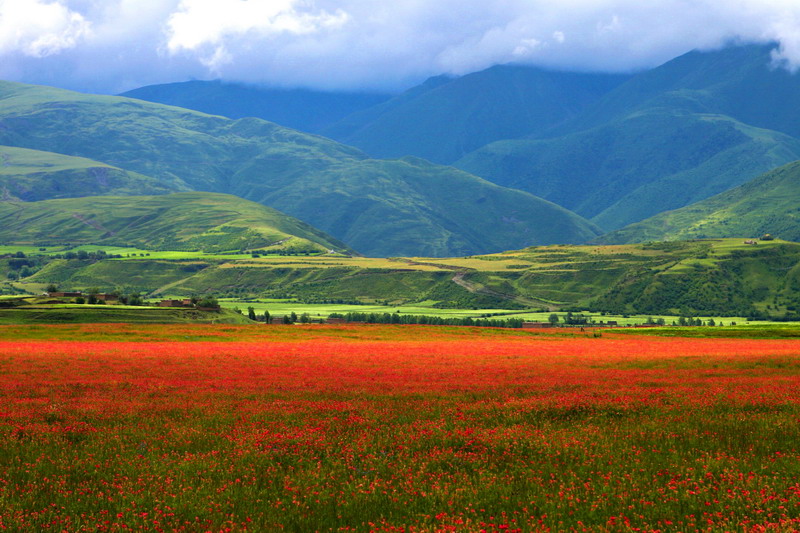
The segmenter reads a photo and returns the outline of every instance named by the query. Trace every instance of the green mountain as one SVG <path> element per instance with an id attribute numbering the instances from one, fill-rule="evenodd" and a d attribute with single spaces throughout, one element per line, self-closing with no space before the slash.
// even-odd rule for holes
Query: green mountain
<path id="1" fill-rule="evenodd" d="M 754 176 L 800 158 L 800 140 L 774 131 L 755 128 L 721 115 L 698 114 L 650 110 L 586 131 L 552 139 L 503 141 L 492 144 L 467 156 L 458 163 L 459 167 L 504 186 L 525 190 L 564 206 L 590 219 L 603 228 L 614 229 L 646 218 L 666 210 L 679 208 L 737 186 Z"/>
<path id="2" fill-rule="evenodd" d="M 76 197 L 102 194 L 117 195 L 146 194 L 160 194 L 184 188 L 180 183 L 163 183 L 156 179 L 84 158 L 66 156 L 54 153 L 4 146 L 0 146 L 0 198 L 5 200 L 14 199 L 33 201 L 49 198 Z"/>
<path id="3" fill-rule="evenodd" d="M 219 81 L 190 81 L 186 82 L 147 86 L 123 93 L 122 96 L 185 108 L 235 119 L 250 117 L 259 118 L 298 130 L 315 133 L 351 114 L 386 101 L 391 96 L 384 94 L 336 92 L 324 92 L 302 89 L 267 88 Z"/>
<path id="4" fill-rule="evenodd" d="M 424 158 L 437 163 L 448 164 L 490 142 L 540 133 L 572 116 L 625 80 L 628 76 L 555 72 L 523 66 L 496 66 L 487 70 L 452 79 L 439 76 L 387 102 L 354 114 L 320 132 L 344 143 L 358 147 L 375 157 L 399 157 L 410 155 Z"/>
<path id="5" fill-rule="evenodd" d="M 526 190 L 573 210 L 610 231 L 670 209 L 677 209 L 744 183 L 766 171 L 800 158 L 798 115 L 800 108 L 800 76 L 771 66 L 770 46 L 741 46 L 714 52 L 693 52 L 627 81 L 584 110 L 580 115 L 562 123 L 537 139 L 502 141 L 488 145 L 462 158 L 456 166 L 502 185 Z"/>
<path id="6" fill-rule="evenodd" d="M 674 59 L 655 69 L 639 74 L 606 95 L 580 115 L 554 129 L 549 137 L 589 129 L 646 109 L 660 108 L 726 115 L 752 126 L 779 131 L 792 136 L 800 136 L 800 108 L 796 105 L 800 98 L 800 78 L 795 74 L 774 64 L 772 53 L 777 44 L 732 46 L 714 51 L 693 51 Z"/>
<path id="7" fill-rule="evenodd" d="M 526 193 L 508 190 L 456 169 L 428 164 L 417 160 L 389 161 L 371 160 L 359 150 L 255 118 L 232 120 L 189 110 L 120 97 L 88 95 L 51 88 L 0 82 L 0 144 L 83 157 L 155 178 L 170 188 L 229 193 L 262 203 L 307 222 L 367 255 L 414 255 L 445 256 L 487 252 L 555 242 L 583 242 L 599 234 L 593 225 L 564 209 Z"/>
<path id="8" fill-rule="evenodd" d="M 759 237 L 767 233 L 789 240 L 800 241 L 800 162 L 795 162 L 765 174 L 741 186 L 680 209 L 663 213 L 603 236 L 597 241 L 609 244 L 667 240 L 678 240 L 729 237 Z"/>
<path id="9" fill-rule="evenodd" d="M 225 252 L 245 250 L 287 250 L 317 252 L 339 251 L 348 252 L 348 248 L 340 242 L 304 223 L 268 207 L 230 195 L 214 193 L 185 192 L 155 196 L 104 196 L 28 202 L 0 201 L 0 243 L 44 246 L 66 244 L 74 246 L 86 244 L 110 246 L 130 246 L 144 249 L 213 252 Z"/>

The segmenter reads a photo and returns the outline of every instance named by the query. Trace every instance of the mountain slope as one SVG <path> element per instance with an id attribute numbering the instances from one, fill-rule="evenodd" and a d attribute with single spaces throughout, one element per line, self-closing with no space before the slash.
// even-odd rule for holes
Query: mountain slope
<path id="1" fill-rule="evenodd" d="M 552 136 L 589 129 L 627 116 L 643 109 L 680 109 L 685 111 L 726 115 L 747 124 L 800 137 L 800 77 L 773 64 L 772 53 L 777 44 L 735 46 L 713 51 L 693 51 L 674 59 L 655 69 L 639 74 L 606 95 L 579 116 L 566 122 L 548 134 Z"/>
<path id="2" fill-rule="evenodd" d="M 575 115 L 586 106 L 625 80 L 626 76 L 617 75 L 553 72 L 535 68 L 516 66 L 496 66 L 484 71 L 453 79 L 438 77 L 383 104 L 349 117 L 321 132 L 326 135 L 359 148 L 376 157 L 399 157 L 410 155 L 421 157 L 437 163 L 449 164 L 466 154 L 495 140 L 521 137 L 533 133 L 538 133 Z"/>
<path id="3" fill-rule="evenodd" d="M 462 159 L 457 166 L 501 185 L 525 190 L 564 206 L 590 219 L 605 229 L 615 229 L 670 209 L 676 209 L 739 185 L 763 172 L 800 158 L 800 140 L 772 131 L 750 127 L 725 116 L 654 111 L 641 113 L 591 130 L 553 139 L 506 141 L 491 144 Z"/>
<path id="4" fill-rule="evenodd" d="M 4 146 L 0 146 L 0 198 L 33 201 L 49 198 L 59 198 L 106 194 L 112 195 L 147 194 L 160 194 L 186 188 L 180 183 L 163 184 L 152 178 L 84 158 L 66 156 L 54 153 Z"/>
<path id="5" fill-rule="evenodd" d="M 421 251 L 425 253 L 413 255 L 442 256 L 446 250 L 455 252 L 448 255 L 468 255 L 477 249 L 501 249 L 510 242 L 536 242 L 547 244 L 568 242 L 579 243 L 592 239 L 600 231 L 583 219 L 561 207 L 528 194 L 494 185 L 469 174 L 414 158 L 406 158 L 399 161 L 368 160 L 345 168 L 329 167 L 315 172 L 315 179 L 300 179 L 288 182 L 281 188 L 246 179 L 238 180 L 232 191 L 236 194 L 245 194 L 267 205 L 280 205 L 289 212 L 313 213 L 321 228 L 331 232 L 336 228 L 348 228 L 339 237 L 357 250 L 369 250 L 369 256 L 395 256 L 398 249 Z M 376 234 L 393 236 L 393 241 L 374 241 Z M 404 242 L 417 243 L 414 247 L 402 246 Z M 259 158 L 252 163 L 259 166 Z"/>
<path id="6" fill-rule="evenodd" d="M 800 131 L 792 125 L 800 107 L 800 76 L 770 68 L 770 46 L 742 46 L 715 52 L 694 52 L 631 79 L 588 107 L 581 115 L 550 130 L 544 138 L 492 143 L 461 159 L 456 166 L 497 183 L 526 190 L 572 209 L 610 231 L 669 209 L 675 209 L 739 185 L 768 170 L 800 158 L 800 145 L 794 135 Z"/>
<path id="7" fill-rule="evenodd" d="M 397 161 L 373 161 L 356 149 L 254 118 L 232 120 L 174 107 L 118 97 L 87 95 L 50 88 L 0 82 L 0 144 L 85 157 L 195 190 L 230 193 L 268 205 L 314 225 L 367 255 L 466 255 L 554 242 L 583 242 L 599 233 L 591 224 L 569 212 L 524 192 L 507 190 L 456 169 Z M 398 194 L 399 190 L 413 190 L 413 195 Z M 475 227 L 493 230 L 477 234 Z M 334 210 L 345 211 L 341 216 L 331 216 Z M 357 244 L 348 240 L 358 234 Z M 360 216 L 368 209 L 369 217 Z"/>
<path id="8" fill-rule="evenodd" d="M 185 82 L 147 86 L 123 93 L 122 96 L 185 108 L 235 119 L 247 117 L 256 117 L 302 131 L 315 133 L 349 115 L 381 103 L 390 98 L 390 95 L 363 93 L 341 93 L 323 92 L 301 89 L 288 89 L 268 88 L 216 81 L 191 81 Z"/>
<path id="9" fill-rule="evenodd" d="M 268 207 L 230 195 L 211 193 L 187 192 L 155 196 L 107 196 L 27 202 L 0 202 L 0 242 L 7 244 L 36 243 L 58 243 L 130 246 L 152 249 L 222 252 L 271 248 L 310 251 L 348 251 L 346 246 L 313 227 Z"/>
<path id="10" fill-rule="evenodd" d="M 765 174 L 739 187 L 678 210 L 666 212 L 601 237 L 598 241 L 611 244 L 633 243 L 660 240 L 681 240 L 703 238 L 736 237 L 758 237 L 768 232 L 786 240 L 800 241 L 800 162 L 795 162 Z"/>

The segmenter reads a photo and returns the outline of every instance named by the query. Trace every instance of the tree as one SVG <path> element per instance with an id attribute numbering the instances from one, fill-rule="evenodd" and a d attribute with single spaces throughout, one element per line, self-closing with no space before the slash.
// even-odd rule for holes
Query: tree
<path id="1" fill-rule="evenodd" d="M 559 322 L 559 318 L 557 314 L 553 313 L 551 313 L 548 319 L 550 323 L 554 325 L 558 323 Z"/>
<path id="2" fill-rule="evenodd" d="M 206 296 L 200 300 L 197 304 L 198 307 L 207 308 L 219 308 L 219 304 L 217 299 L 212 296 Z"/>
<path id="3" fill-rule="evenodd" d="M 263 316 L 265 324 L 266 323 L 271 323 L 271 316 L 269 312 L 270 311 L 265 310 L 264 312 L 264 316 Z"/>
<path id="4" fill-rule="evenodd" d="M 254 321 L 256 320 L 256 316 L 255 309 L 251 306 L 249 306 L 248 309 L 248 317 L 249 319 Z"/>
<path id="5" fill-rule="evenodd" d="M 57 292 L 58 291 L 58 287 L 56 284 L 52 283 L 51 283 L 47 285 L 46 291 L 49 293 Z"/>
<path id="6" fill-rule="evenodd" d="M 100 292 L 98 288 L 92 287 L 94 288 L 89 288 L 88 291 L 87 303 L 91 304 L 95 304 L 99 301 L 98 300 L 97 296 Z"/>

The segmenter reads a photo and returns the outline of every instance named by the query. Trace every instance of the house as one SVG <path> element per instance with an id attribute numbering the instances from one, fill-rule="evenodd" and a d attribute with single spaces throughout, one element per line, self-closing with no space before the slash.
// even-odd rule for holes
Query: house
<path id="1" fill-rule="evenodd" d="M 346 323 L 345 319 L 343 318 L 335 318 L 329 317 L 325 320 L 327 324 L 342 324 Z"/>
<path id="2" fill-rule="evenodd" d="M 50 297 L 63 298 L 67 298 L 78 297 L 82 296 L 82 292 L 78 291 L 76 292 L 49 292 L 48 295 Z"/>
<path id="3" fill-rule="evenodd" d="M 555 327 L 555 324 L 548 322 L 523 322 L 522 328 L 529 329 L 550 328 Z"/>
<path id="4" fill-rule="evenodd" d="M 179 308 L 186 307 L 192 307 L 190 300 L 188 305 L 184 303 L 186 300 L 166 299 L 168 300 L 163 300 L 158 303 L 159 307 Z"/>
<path id="5" fill-rule="evenodd" d="M 749 245 L 757 245 L 758 243 L 757 241 L 753 240 L 746 240 L 745 239 L 744 244 Z"/>
<path id="6" fill-rule="evenodd" d="M 101 301 L 108 302 L 112 301 L 116 301 L 119 299 L 118 296 L 110 294 L 105 293 L 101 293 L 96 295 L 95 296 L 98 301 Z"/>

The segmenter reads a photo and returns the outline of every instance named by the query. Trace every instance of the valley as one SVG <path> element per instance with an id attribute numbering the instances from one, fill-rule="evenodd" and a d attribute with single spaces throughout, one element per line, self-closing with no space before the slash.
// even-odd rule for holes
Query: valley
<path id="1" fill-rule="evenodd" d="M 782 2 L 542 2 L 368 2 L 333 0 L 162 0 L 111 2 L 79 0 L 0 0 L 0 531 L 27 533 L 46 531 L 305 532 L 781 532 L 800 529 L 800 2 Z"/>

